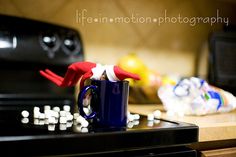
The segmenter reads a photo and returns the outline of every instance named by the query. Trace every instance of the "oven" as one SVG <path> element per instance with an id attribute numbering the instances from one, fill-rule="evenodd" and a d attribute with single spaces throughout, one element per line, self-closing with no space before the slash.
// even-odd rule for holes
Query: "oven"
<path id="1" fill-rule="evenodd" d="M 46 124 L 46 119 L 35 118 L 33 112 L 35 105 L 41 110 L 46 106 L 63 108 L 64 105 L 75 106 L 74 95 L 74 88 L 60 88 L 39 75 L 39 70 L 48 68 L 63 76 L 65 73 L 68 65 L 74 62 L 84 60 L 84 56 L 82 42 L 79 32 L 73 29 L 65 27 L 32 20 L 1 15 L 0 18 L 0 81 L 0 145 L 2 154 L 7 154 L 11 156 L 112 156 L 128 156 L 132 157 L 137 156 L 171 156 L 175 157 L 180 156 L 196 157 L 196 151 L 189 148 L 190 144 L 198 141 L 198 127 L 194 125 L 180 122 L 175 122 L 159 119 L 150 126 L 146 116 L 141 116 L 140 120 L 136 123 L 132 124 L 132 128 L 127 123 L 127 127 L 119 128 L 97 128 L 90 125 L 83 132 L 80 126 L 74 123 L 69 126 L 66 125 L 66 129 L 61 129 L 61 124 L 53 124 L 54 130 L 49 130 L 50 124 Z M 23 118 L 21 114 L 23 110 L 29 111 L 29 117 Z"/>
<path id="2" fill-rule="evenodd" d="M 82 41 L 79 32 L 73 29 L 43 22 L 21 18 L 8 16 L 4 15 L 0 15 L 0 77 L 0 108 L 4 106 L 6 107 L 13 106 L 41 105 L 48 104 L 62 105 L 65 104 L 72 105 L 74 102 L 74 88 L 59 88 L 44 78 L 39 75 L 39 71 L 48 68 L 63 76 L 69 64 L 78 61 L 83 61 L 84 57 Z"/>

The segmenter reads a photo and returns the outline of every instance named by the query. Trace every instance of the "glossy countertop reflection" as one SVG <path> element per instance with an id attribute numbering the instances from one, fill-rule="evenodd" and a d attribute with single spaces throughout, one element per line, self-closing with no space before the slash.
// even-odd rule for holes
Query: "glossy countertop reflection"
<path id="1" fill-rule="evenodd" d="M 164 109 L 162 104 L 129 104 L 129 109 L 131 112 L 138 113 L 142 115 L 146 115 L 158 109 L 162 111 L 162 115 L 161 118 L 172 121 L 178 121 L 195 124 L 199 127 L 199 142 L 211 141 L 224 140 L 232 139 L 236 139 L 236 131 L 235 133 L 236 127 L 236 110 L 232 111 L 233 112 L 223 113 L 213 114 L 202 116 L 168 116 L 164 110 Z"/>

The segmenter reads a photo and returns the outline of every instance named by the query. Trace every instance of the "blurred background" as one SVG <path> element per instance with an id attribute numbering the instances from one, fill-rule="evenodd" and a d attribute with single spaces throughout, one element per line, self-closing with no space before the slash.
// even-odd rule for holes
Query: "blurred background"
<path id="1" fill-rule="evenodd" d="M 211 32 L 217 31 L 223 29 L 223 23 L 218 23 L 211 25 L 208 23 L 199 23 L 194 26 L 188 24 L 172 23 L 162 23 L 160 26 L 155 23 L 94 23 L 82 25 L 76 21 L 76 10 L 80 12 L 84 9 L 87 9 L 86 16 L 99 17 L 100 15 L 110 17 L 130 17 L 132 13 L 139 16 L 150 17 L 163 17 L 166 9 L 168 17 L 177 16 L 179 15 L 186 17 L 211 17 L 216 16 L 217 8 L 221 17 L 228 17 L 230 24 L 236 24 L 236 1 L 232 0 L 212 0 L 208 1 L 202 0 L 126 0 L 89 0 L 85 1 L 79 0 L 53 0 L 49 1 L 45 0 L 36 1 L 26 0 L 7 0 L 9 1 L 0 0 L 0 13 L 33 19 L 63 25 L 77 29 L 81 33 L 84 45 L 85 59 L 90 61 L 99 62 L 103 64 L 116 64 L 120 58 L 133 51 L 148 67 L 157 71 L 161 74 L 178 74 L 184 76 L 190 76 L 194 75 L 196 71 L 197 57 L 206 49 L 208 41 L 208 37 Z M 200 60 L 206 60 L 206 56 L 202 56 Z M 200 74 L 204 76 L 205 68 Z"/>
<path id="2" fill-rule="evenodd" d="M 9 1 L 0 0 L 0 13 L 6 15 L 10 15 L 27 18 L 60 25 L 73 28 L 79 31 L 82 37 L 84 49 L 85 60 L 105 64 L 118 64 L 127 70 L 142 75 L 143 81 L 139 84 L 141 87 L 148 86 L 155 86 L 156 88 L 145 88 L 145 93 L 150 96 L 148 100 L 156 99 L 156 89 L 163 82 L 163 78 L 157 78 L 164 75 L 173 76 L 179 76 L 183 77 L 196 76 L 206 79 L 208 74 L 208 67 L 209 37 L 212 33 L 228 29 L 235 28 L 236 22 L 236 1 L 232 0 L 212 0 L 208 1 L 202 0 L 85 0 L 50 0 L 52 1 L 44 0 L 37 1 L 25 0 L 7 0 Z M 138 17 L 150 17 L 155 18 L 167 16 L 170 17 L 178 17 L 179 13 L 183 17 L 191 18 L 192 17 L 216 17 L 218 11 L 218 15 L 222 18 L 227 18 L 228 23 L 220 22 L 211 24 L 208 22 L 201 22 L 191 26 L 189 23 L 178 23 L 164 22 L 159 25 L 153 22 L 149 23 L 128 23 L 122 22 L 118 23 L 112 22 L 89 22 L 82 24 L 81 19 L 81 15 L 84 10 L 85 17 L 97 18 L 102 17 L 114 18 L 119 17 L 131 17 L 132 14 Z M 136 61 L 134 70 L 127 68 L 126 64 L 130 60 Z M 134 92 L 136 97 L 138 92 Z"/>

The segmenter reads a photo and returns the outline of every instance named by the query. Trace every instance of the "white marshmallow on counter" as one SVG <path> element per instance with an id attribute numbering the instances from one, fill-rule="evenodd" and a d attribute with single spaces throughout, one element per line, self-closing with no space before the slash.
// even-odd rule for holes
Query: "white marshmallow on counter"
<path id="1" fill-rule="evenodd" d="M 139 120 L 140 119 L 140 115 L 138 114 L 133 114 L 134 121 L 135 120 Z"/>
<path id="2" fill-rule="evenodd" d="M 73 124 L 72 121 L 70 121 L 66 123 L 66 127 L 68 128 L 72 127 Z"/>
<path id="3" fill-rule="evenodd" d="M 34 107 L 33 110 L 33 112 L 40 112 L 40 108 L 38 107 Z"/>
<path id="4" fill-rule="evenodd" d="M 54 117 L 49 117 L 48 120 L 48 124 L 56 124 L 56 118 Z"/>
<path id="5" fill-rule="evenodd" d="M 62 117 L 66 117 L 66 111 L 60 111 L 60 116 Z"/>
<path id="6" fill-rule="evenodd" d="M 48 118 L 52 116 L 52 111 L 50 110 L 45 110 L 44 113 L 45 114 L 45 118 Z"/>
<path id="7" fill-rule="evenodd" d="M 66 124 L 67 122 L 67 118 L 65 117 L 60 117 L 59 119 L 59 123 Z"/>
<path id="8" fill-rule="evenodd" d="M 60 112 L 60 108 L 56 106 L 57 107 L 53 107 L 53 111 L 58 112 Z"/>
<path id="9" fill-rule="evenodd" d="M 51 106 L 47 105 L 44 106 L 44 111 L 49 110 L 51 110 Z"/>
<path id="10" fill-rule="evenodd" d="M 68 105 L 64 105 L 63 108 L 64 111 L 70 112 L 70 106 Z"/>
<path id="11" fill-rule="evenodd" d="M 147 120 L 149 121 L 153 121 L 154 119 L 154 114 L 151 113 L 147 115 Z"/>
<path id="12" fill-rule="evenodd" d="M 45 114 L 44 113 L 40 113 L 39 115 L 39 119 L 45 119 Z"/>
<path id="13" fill-rule="evenodd" d="M 59 113 L 58 112 L 51 110 L 52 111 L 53 111 L 52 114 L 53 117 L 58 118 L 59 118 Z"/>
<path id="14" fill-rule="evenodd" d="M 26 118 L 29 117 L 29 112 L 25 110 L 24 109 L 21 113 L 22 117 Z"/>
<path id="15" fill-rule="evenodd" d="M 154 118 L 158 119 L 161 118 L 161 111 L 160 110 L 156 110 L 153 112 Z"/>
<path id="16" fill-rule="evenodd" d="M 133 123 L 135 125 L 139 125 L 139 120 L 134 120 Z"/>
<path id="17" fill-rule="evenodd" d="M 34 107 L 33 112 L 34 118 L 39 118 L 40 116 L 40 108 L 38 107 Z"/>
<path id="18" fill-rule="evenodd" d="M 72 121 L 73 119 L 73 115 L 69 114 L 66 116 L 67 120 L 68 121 Z"/>
<path id="19" fill-rule="evenodd" d="M 129 114 L 127 119 L 129 120 L 127 121 L 133 121 L 134 120 L 134 116 L 131 114 Z"/>

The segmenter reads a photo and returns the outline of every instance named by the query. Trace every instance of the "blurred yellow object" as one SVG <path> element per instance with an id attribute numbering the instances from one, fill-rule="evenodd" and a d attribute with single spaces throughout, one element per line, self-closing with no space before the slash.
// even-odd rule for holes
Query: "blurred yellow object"
<path id="1" fill-rule="evenodd" d="M 146 66 L 141 59 L 138 58 L 135 53 L 131 53 L 119 59 L 118 64 L 118 66 L 125 70 L 133 73 L 141 75 L 139 74 L 141 74 L 147 70 L 147 67 Z"/>
<path id="2" fill-rule="evenodd" d="M 132 53 L 131 53 L 126 56 L 123 57 L 119 60 L 117 65 L 121 68 L 125 70 L 139 75 L 141 79 L 137 81 L 132 79 L 126 79 L 129 81 L 130 89 L 129 99 L 129 103 L 142 103 L 140 104 L 146 103 L 144 104 L 151 103 L 160 103 L 160 99 L 157 95 L 157 91 L 160 86 L 162 81 L 161 77 L 158 73 L 153 70 L 150 70 L 144 63 L 136 54 Z"/>

